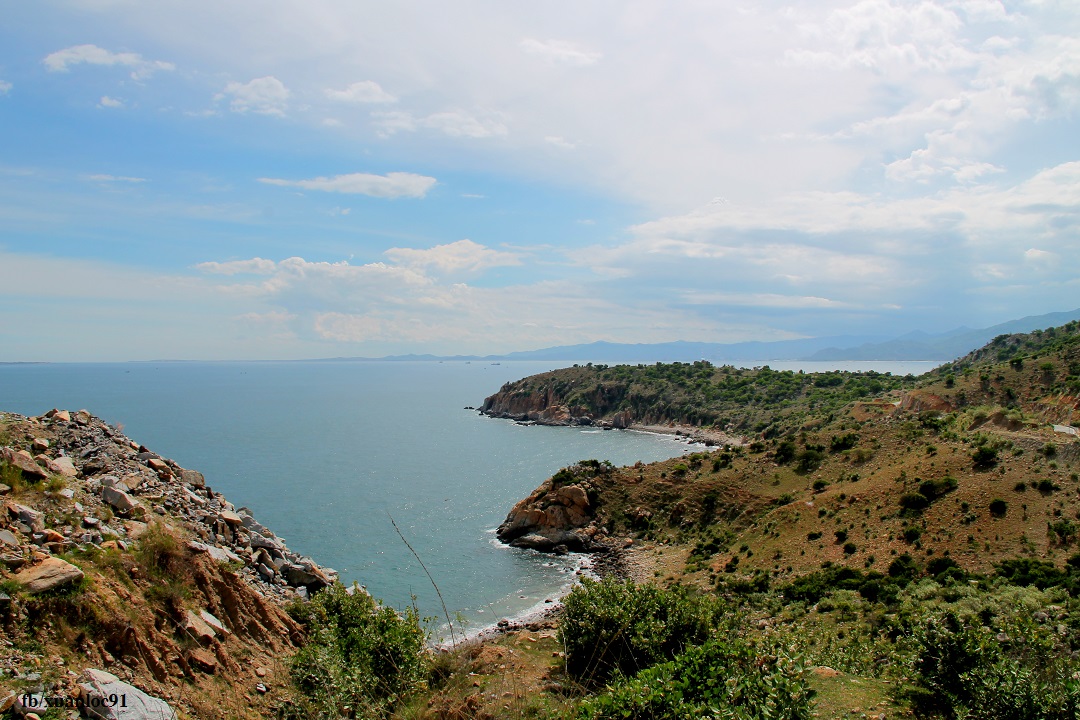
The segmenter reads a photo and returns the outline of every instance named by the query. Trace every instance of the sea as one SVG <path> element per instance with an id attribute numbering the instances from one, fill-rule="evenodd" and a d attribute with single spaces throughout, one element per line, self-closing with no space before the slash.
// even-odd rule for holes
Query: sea
<path id="1" fill-rule="evenodd" d="M 284 538 L 291 549 L 337 570 L 343 583 L 357 583 L 395 609 L 416 606 L 436 640 L 448 637 L 450 627 L 472 635 L 502 620 L 528 616 L 556 601 L 573 584 L 587 559 L 577 554 L 555 557 L 501 545 L 493 533 L 513 505 L 559 469 L 583 459 L 607 460 L 617 465 L 666 459 L 699 449 L 672 436 L 632 431 L 534 426 L 481 416 L 474 408 L 506 382 L 567 365 L 559 362 L 305 361 L 297 362 L 173 362 L 0 364 L 0 410 L 38 416 L 52 408 L 86 409 L 154 451 L 206 476 L 207 483 Z M 841 369 L 920 374 L 936 363 L 764 363 L 775 369 Z"/>

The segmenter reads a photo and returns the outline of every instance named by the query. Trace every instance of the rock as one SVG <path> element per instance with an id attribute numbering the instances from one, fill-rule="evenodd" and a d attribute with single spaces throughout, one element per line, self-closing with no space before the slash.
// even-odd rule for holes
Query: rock
<path id="1" fill-rule="evenodd" d="M 0 529 L 0 545 L 5 545 L 16 548 L 19 547 L 19 542 L 16 536 L 8 530 Z"/>
<path id="2" fill-rule="evenodd" d="M 208 625 L 219 634 L 224 635 L 230 634 L 230 632 L 218 618 L 206 610 L 202 610 L 199 614 L 200 618 Z"/>
<path id="3" fill-rule="evenodd" d="M 73 478 L 79 474 L 71 458 L 64 456 L 47 460 L 46 466 L 50 472 L 66 477 Z"/>
<path id="4" fill-rule="evenodd" d="M 48 477 L 48 472 L 36 463 L 30 455 L 24 451 L 15 451 L 10 448 L 4 448 L 0 453 L 0 458 L 21 471 L 23 475 L 33 480 L 40 480 Z"/>
<path id="5" fill-rule="evenodd" d="M 310 591 L 317 591 L 331 584 L 328 578 L 320 572 L 317 567 L 306 567 L 292 563 L 285 563 L 281 569 L 281 574 L 289 585 L 293 587 L 304 586 Z"/>
<path id="6" fill-rule="evenodd" d="M 189 485 L 197 487 L 205 487 L 205 480 L 204 476 L 201 472 L 180 468 L 180 475 L 181 481 Z"/>
<path id="7" fill-rule="evenodd" d="M 58 558 L 49 557 L 36 566 L 24 569 L 15 575 L 15 580 L 21 584 L 26 592 L 33 594 L 43 592 L 64 586 L 64 585 L 82 580 L 83 572 L 77 567 Z"/>
<path id="8" fill-rule="evenodd" d="M 16 699 L 16 693 L 13 691 L 8 691 L 0 696 L 0 713 L 6 712 L 13 706 Z"/>
<path id="9" fill-rule="evenodd" d="M 214 674 L 217 669 L 217 662 L 213 655 L 200 648 L 193 648 L 188 653 L 188 662 L 197 669 L 208 674 Z"/>
<path id="10" fill-rule="evenodd" d="M 44 523 L 43 514 L 33 509 L 23 505 L 13 503 L 7 506 L 9 514 L 17 518 L 19 522 L 24 524 L 34 532 L 41 532 L 44 528 Z"/>
<path id="11" fill-rule="evenodd" d="M 49 705 L 43 693 L 32 693 L 26 692 L 16 696 L 12 708 L 15 716 L 26 719 L 33 715 L 40 717 L 37 713 L 43 713 L 49 709 Z"/>
<path id="12" fill-rule="evenodd" d="M 72 416 L 76 423 L 83 426 L 89 425 L 92 418 L 91 414 L 85 410 L 79 410 Z"/>
<path id="13" fill-rule="evenodd" d="M 216 637 L 216 632 L 199 616 L 188 610 L 185 616 L 182 628 L 187 635 L 201 644 L 206 645 L 213 641 Z"/>
<path id="14" fill-rule="evenodd" d="M 221 563 L 238 562 L 243 563 L 242 559 L 230 550 L 220 548 L 196 541 L 188 541 L 188 548 L 197 552 L 207 552 L 214 561 Z"/>
<path id="15" fill-rule="evenodd" d="M 229 510 L 223 510 L 219 512 L 219 517 L 225 522 L 234 527 L 241 526 L 242 524 L 242 518 L 236 512 Z"/>
<path id="16" fill-rule="evenodd" d="M 812 669 L 812 671 L 816 676 L 829 678 L 839 676 L 841 673 L 831 667 L 825 666 L 817 666 Z"/>
<path id="17" fill-rule="evenodd" d="M 69 411 L 53 409 L 47 412 L 45 416 L 55 421 L 64 422 L 71 422 L 71 416 Z"/>
<path id="18" fill-rule="evenodd" d="M 151 457 L 146 460 L 146 465 L 159 474 L 171 474 L 169 466 L 162 459 L 155 457 Z"/>
<path id="19" fill-rule="evenodd" d="M 75 491 L 71 488 L 65 488 L 60 490 L 58 494 L 62 497 L 70 500 L 74 498 Z"/>
<path id="20" fill-rule="evenodd" d="M 254 671 L 257 677 L 261 678 L 265 678 L 268 673 L 265 667 L 257 667 Z"/>
<path id="21" fill-rule="evenodd" d="M 40 438 L 34 438 L 32 442 L 32 451 L 35 453 L 42 453 L 50 447 L 50 443 L 47 439 L 38 437 Z"/>
<path id="22" fill-rule="evenodd" d="M 261 694 L 265 694 L 269 692 L 269 688 L 265 684 L 260 682 L 255 684 L 255 690 Z"/>
<path id="23" fill-rule="evenodd" d="M 114 487 L 102 487 L 102 499 L 107 503 L 120 512 L 127 513 L 137 507 L 138 503 L 125 492 Z"/>
<path id="24" fill-rule="evenodd" d="M 11 487 L 5 484 L 0 483 L 0 495 L 6 495 L 11 491 Z"/>
<path id="25" fill-rule="evenodd" d="M 84 708 L 84 714 L 88 717 L 103 720 L 177 720 L 176 712 L 164 701 L 151 696 L 131 685 L 121 681 L 113 674 L 95 669 L 86 669 L 83 674 L 86 681 L 80 684 L 80 693 Z M 109 697 L 123 697 L 125 707 L 110 706 Z"/>
<path id="26" fill-rule="evenodd" d="M 65 538 L 62 534 L 53 529 L 45 529 L 43 532 L 43 539 L 45 543 L 64 542 Z"/>

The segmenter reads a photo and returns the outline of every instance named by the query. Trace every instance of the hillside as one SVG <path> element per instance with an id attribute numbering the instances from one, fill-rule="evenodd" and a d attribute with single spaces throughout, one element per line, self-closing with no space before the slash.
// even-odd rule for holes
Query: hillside
<path id="1" fill-rule="evenodd" d="M 285 603 L 331 585 L 335 574 L 292 552 L 244 508 L 236 508 L 206 484 L 205 477 L 149 450 L 88 413 L 53 410 L 39 418 L 0 414 L 0 636 L 0 712 L 19 706 L 25 693 L 70 704 L 116 694 L 138 701 L 144 717 L 250 718 L 275 716 L 294 699 L 288 659 L 305 644 L 306 629 L 285 611 Z"/>
<path id="2" fill-rule="evenodd" d="M 1077 718 L 1080 708 L 1074 651 L 1080 644 L 1080 460 L 1080 324 L 1072 322 L 1060 328 L 995 338 L 987 346 L 917 379 L 842 374 L 806 375 L 694 365 L 571 368 L 510 383 L 484 403 L 486 413 L 554 424 L 714 423 L 743 433 L 745 441 L 654 464 L 620 468 L 589 460 L 562 470 L 513 508 L 498 533 L 504 541 L 550 551 L 577 548 L 615 554 L 640 583 L 696 587 L 704 598 L 725 598 L 722 612 L 751 643 L 797 653 L 811 672 L 800 677 L 819 694 L 812 704 L 820 717 L 859 717 L 870 707 L 923 717 L 1016 718 Z M 679 716 L 641 710 L 639 693 L 663 671 L 643 670 L 641 677 L 586 705 L 618 711 L 587 713 L 583 717 Z"/>

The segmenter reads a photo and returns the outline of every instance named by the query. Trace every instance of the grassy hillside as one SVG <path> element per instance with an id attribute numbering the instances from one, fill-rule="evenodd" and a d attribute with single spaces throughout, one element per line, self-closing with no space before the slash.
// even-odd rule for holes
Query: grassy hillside
<path id="1" fill-rule="evenodd" d="M 745 717 L 891 717 L 902 714 L 952 718 L 1080 718 L 1080 666 L 1074 657 L 1080 642 L 1080 439 L 1052 427 L 1080 422 L 1080 326 L 1072 323 L 1049 331 L 998 337 L 985 347 L 919 378 L 843 373 L 805 374 L 713 367 L 708 364 L 569 368 L 507 384 L 489 403 L 566 404 L 571 415 L 631 413 L 636 421 L 711 424 L 741 431 L 749 441 L 658 463 L 619 468 L 587 461 L 561 471 L 559 479 L 588 488 L 592 510 L 609 536 L 626 538 L 641 589 L 587 588 L 561 635 L 567 654 L 578 648 L 623 647 L 630 635 L 642 643 L 675 618 L 697 617 L 677 642 L 634 649 L 630 655 L 655 659 L 624 669 L 626 679 L 591 685 L 582 658 L 553 662 L 545 672 L 572 690 L 569 714 L 581 717 L 683 717 L 710 711 L 729 712 L 747 697 L 721 696 L 699 684 L 720 676 L 768 704 L 770 688 L 786 688 L 783 697 L 815 697 L 771 715 L 759 708 Z M 688 601 L 637 597 L 649 587 L 692 587 Z"/>

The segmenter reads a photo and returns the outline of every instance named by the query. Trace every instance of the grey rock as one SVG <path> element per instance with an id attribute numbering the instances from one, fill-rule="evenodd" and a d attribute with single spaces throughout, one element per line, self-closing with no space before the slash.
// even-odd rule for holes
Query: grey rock
<path id="1" fill-rule="evenodd" d="M 62 456 L 57 458 L 47 460 L 46 465 L 50 472 L 66 477 L 73 478 L 78 475 L 78 471 L 70 457 Z"/>
<path id="2" fill-rule="evenodd" d="M 114 487 L 106 487 L 102 488 L 102 500 L 107 503 L 120 512 L 129 512 L 139 505 L 134 499 L 125 492 Z"/>
<path id="3" fill-rule="evenodd" d="M 12 547 L 19 547 L 19 542 L 16 536 L 8 530 L 0 529 L 0 544 Z"/>
<path id="4" fill-rule="evenodd" d="M 177 716 L 174 710 L 164 701 L 149 695 L 129 684 L 121 681 L 116 676 L 104 671 L 95 669 L 86 669 L 83 674 L 85 681 L 80 686 L 85 716 L 102 720 L 176 720 Z M 108 700 L 111 696 L 124 697 L 126 707 L 111 707 Z"/>
<path id="5" fill-rule="evenodd" d="M 77 567 L 58 558 L 49 557 L 36 566 L 24 569 L 15 575 L 15 580 L 21 584 L 26 592 L 33 594 L 43 592 L 61 587 L 67 584 L 80 581 L 83 577 L 83 572 Z"/>
<path id="6" fill-rule="evenodd" d="M 9 513 L 15 516 L 19 522 L 26 526 L 33 532 L 41 532 L 44 528 L 44 521 L 42 513 L 21 504 L 10 504 L 8 507 Z"/>
<path id="7" fill-rule="evenodd" d="M 180 477 L 182 482 L 197 487 L 205 487 L 205 477 L 201 472 L 180 468 Z"/>

